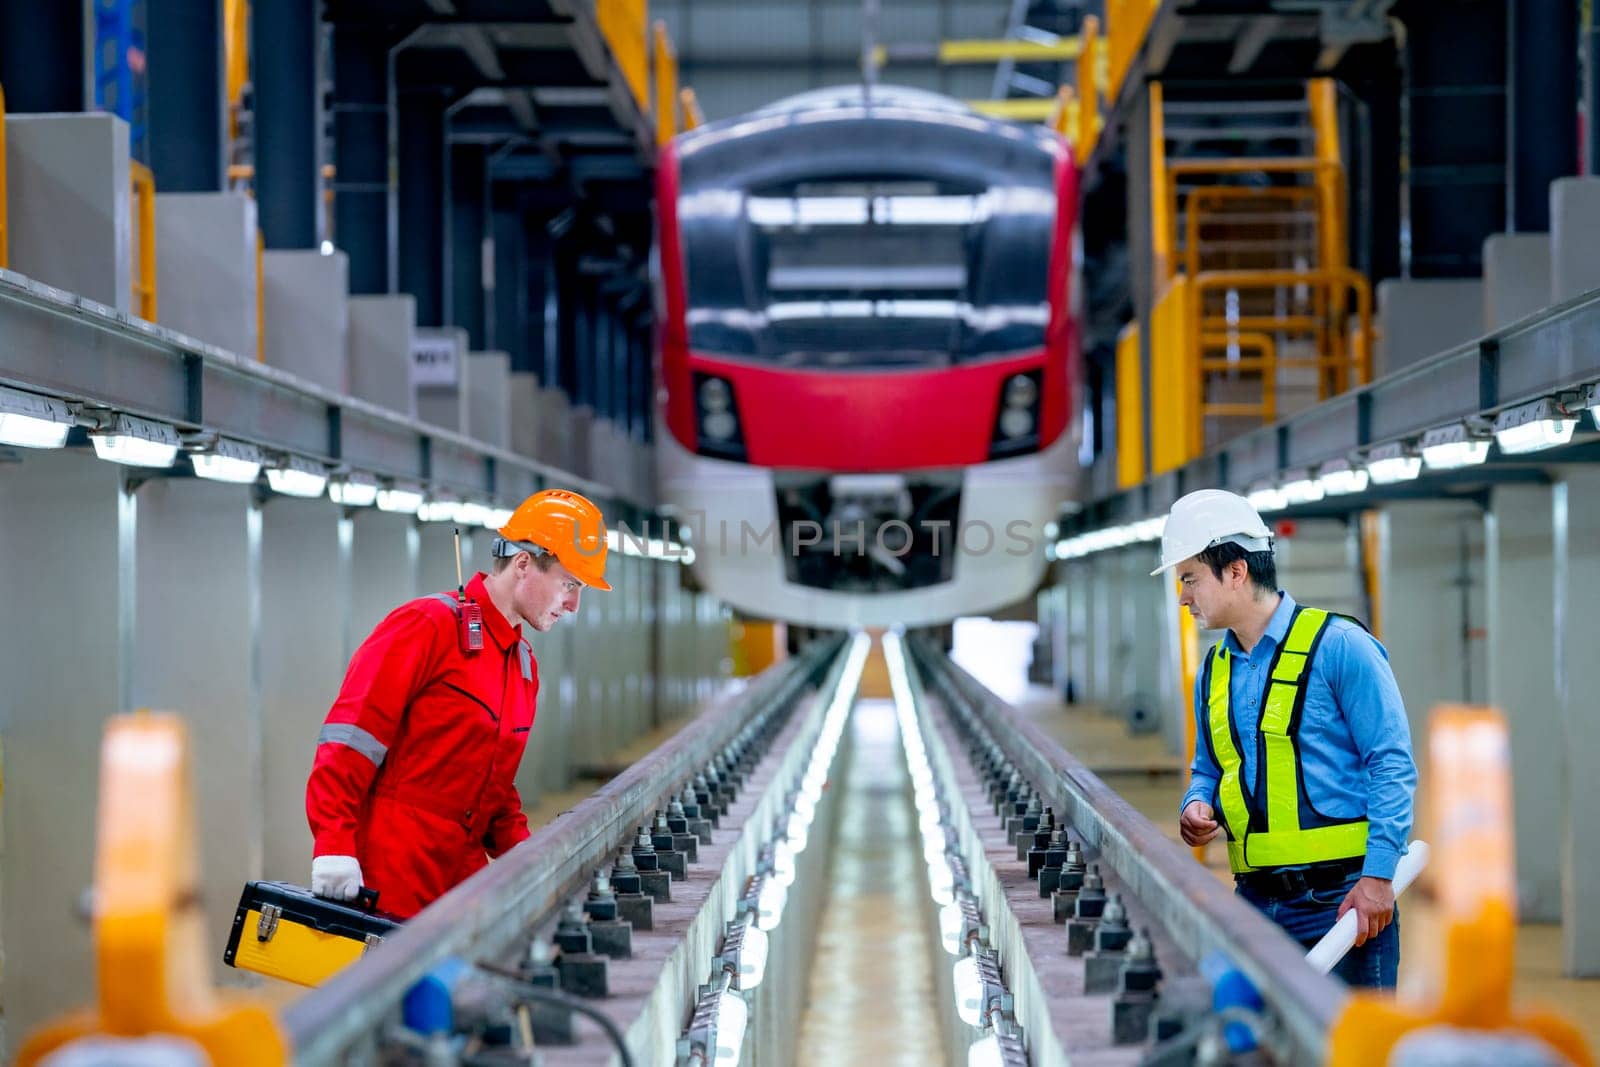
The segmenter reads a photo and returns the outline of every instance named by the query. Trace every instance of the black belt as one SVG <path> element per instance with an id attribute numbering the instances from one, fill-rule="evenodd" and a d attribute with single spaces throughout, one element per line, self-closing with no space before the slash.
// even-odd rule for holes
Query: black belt
<path id="1" fill-rule="evenodd" d="M 1298 895 L 1311 890 L 1323 890 L 1341 887 L 1351 874 L 1360 871 L 1364 865 L 1364 858 L 1358 857 L 1318 864 L 1300 868 L 1261 870 L 1235 875 L 1235 883 L 1267 897 L 1285 897 Z"/>

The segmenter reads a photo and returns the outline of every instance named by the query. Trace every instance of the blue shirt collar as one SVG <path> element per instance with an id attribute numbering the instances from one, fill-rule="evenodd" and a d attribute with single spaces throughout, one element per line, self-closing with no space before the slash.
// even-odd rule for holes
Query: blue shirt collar
<path id="1" fill-rule="evenodd" d="M 1260 642 L 1256 647 L 1258 651 L 1271 642 L 1271 648 L 1276 648 L 1285 638 L 1289 630 L 1290 622 L 1297 605 L 1292 596 L 1285 591 L 1279 591 L 1280 601 L 1272 616 Z M 1222 644 L 1225 651 L 1231 656 L 1248 657 L 1231 628 L 1223 634 Z"/>

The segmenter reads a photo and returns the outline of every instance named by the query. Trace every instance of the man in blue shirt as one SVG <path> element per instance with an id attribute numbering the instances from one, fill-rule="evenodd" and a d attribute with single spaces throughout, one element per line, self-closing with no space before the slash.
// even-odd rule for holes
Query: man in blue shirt
<path id="1" fill-rule="evenodd" d="M 1219 490 L 1201 490 L 1175 503 L 1163 533 L 1161 566 L 1153 574 L 1174 570 L 1181 586 L 1179 602 L 1203 628 L 1227 631 L 1208 655 L 1194 694 L 1197 735 L 1191 785 L 1182 802 L 1180 836 L 1192 846 L 1225 837 L 1239 893 L 1309 949 L 1349 910 L 1359 914 L 1358 941 L 1334 972 L 1353 985 L 1393 988 L 1398 964 L 1398 916 L 1391 882 L 1411 829 L 1416 772 L 1404 707 L 1383 647 L 1355 620 L 1300 605 L 1277 585 L 1271 534 L 1247 500 Z"/>

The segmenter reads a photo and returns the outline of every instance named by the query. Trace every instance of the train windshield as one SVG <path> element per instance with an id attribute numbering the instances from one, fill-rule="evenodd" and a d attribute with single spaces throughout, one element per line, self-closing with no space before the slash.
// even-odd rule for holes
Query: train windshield
<path id="1" fill-rule="evenodd" d="M 1045 152 L 1030 167 L 982 168 L 969 161 L 941 176 L 928 159 L 899 173 L 882 173 L 883 161 L 896 159 L 893 149 L 868 156 L 880 172 L 851 171 L 830 160 L 731 188 L 724 170 L 713 188 L 695 190 L 688 181 L 700 167 L 687 166 L 679 210 L 685 259 L 689 345 L 698 352 L 756 358 L 793 367 L 934 366 L 1042 348 L 1049 316 L 1047 280 L 1055 208 L 1052 172 Z"/>

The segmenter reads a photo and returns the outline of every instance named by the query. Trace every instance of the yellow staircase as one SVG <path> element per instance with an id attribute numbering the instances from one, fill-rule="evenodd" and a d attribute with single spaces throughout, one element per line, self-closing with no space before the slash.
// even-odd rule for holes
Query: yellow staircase
<path id="1" fill-rule="evenodd" d="M 1368 281 L 1347 263 L 1346 181 L 1340 148 L 1334 83 L 1325 78 L 1274 98 L 1257 92 L 1249 99 L 1167 98 L 1160 83 L 1151 85 L 1151 197 L 1153 276 L 1158 297 L 1151 319 L 1151 472 L 1171 470 L 1225 440 L 1365 382 L 1370 377 L 1371 303 Z M 1143 463 L 1122 465 L 1122 482 L 1130 486 L 1143 478 Z M 1119 362 L 1138 360 L 1138 344 L 1119 345 Z M 1134 370 L 1119 367 L 1119 382 Z"/>

